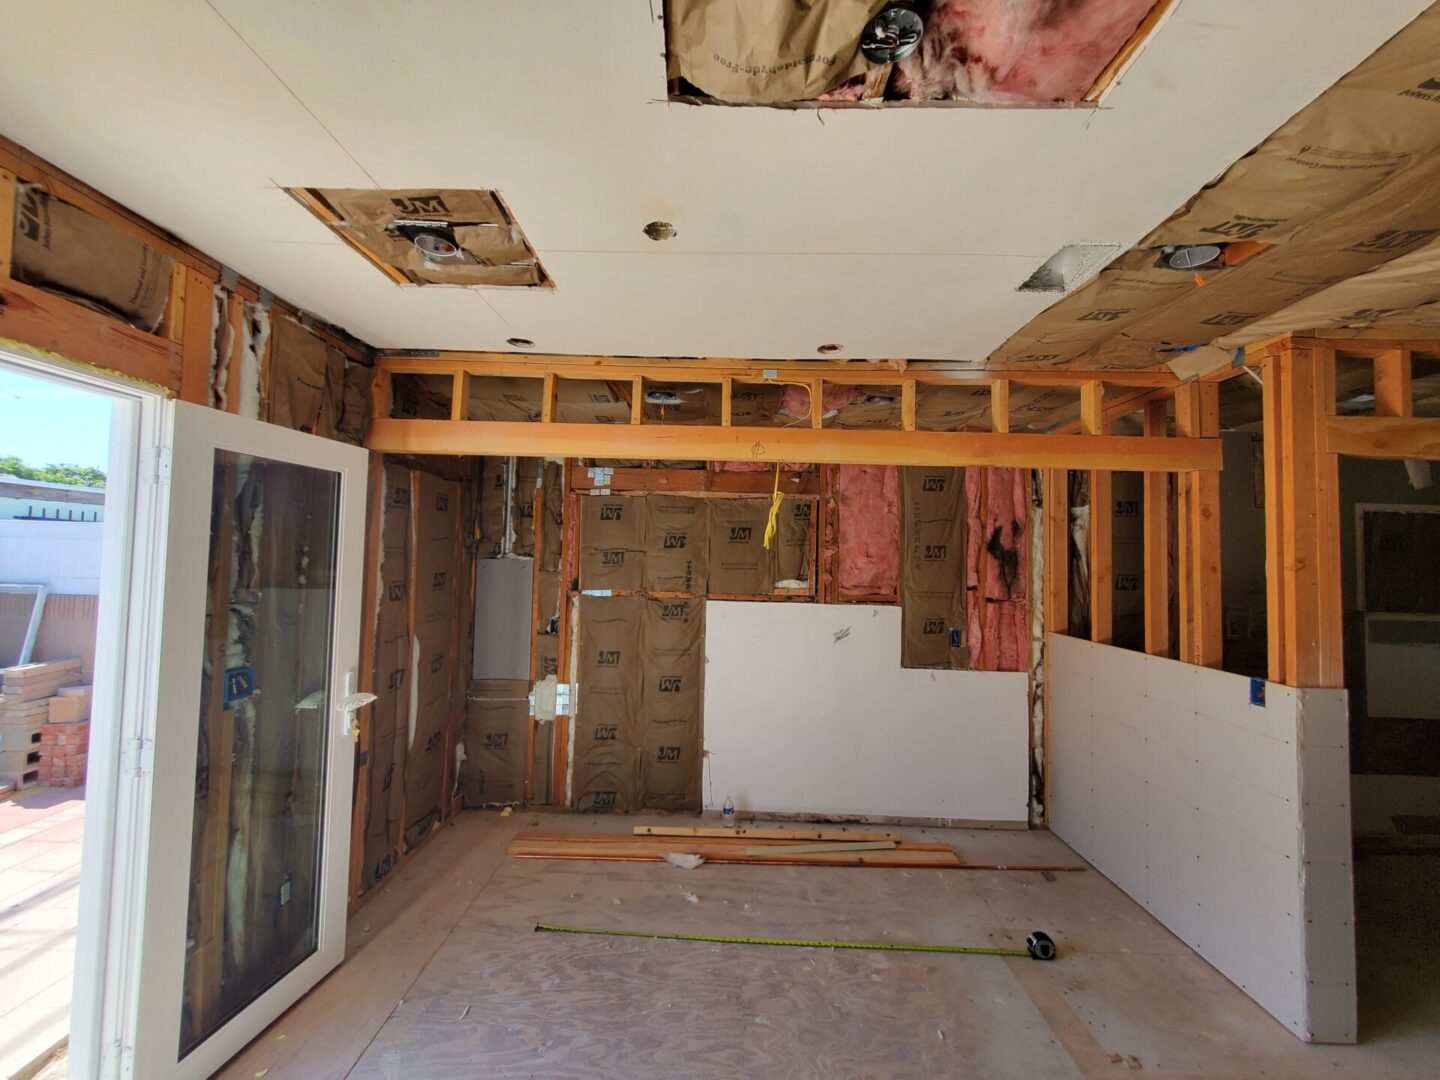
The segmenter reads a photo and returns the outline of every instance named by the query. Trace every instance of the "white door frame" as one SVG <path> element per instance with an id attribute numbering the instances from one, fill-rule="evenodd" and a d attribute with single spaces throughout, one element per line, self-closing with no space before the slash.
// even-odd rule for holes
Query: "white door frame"
<path id="1" fill-rule="evenodd" d="M 163 424 L 164 391 L 7 343 L 0 350 L 0 366 L 110 398 L 111 418 L 87 783 L 68 1068 L 72 1078 L 99 1078 L 103 1069 L 117 1070 L 122 1018 L 133 1011 L 132 989 L 124 975 L 132 961 L 137 923 L 138 840 L 145 792 L 131 780 L 135 771 L 134 749 L 141 719 L 153 709 L 151 671 L 157 646 L 158 562 L 165 520 L 154 477 Z"/>

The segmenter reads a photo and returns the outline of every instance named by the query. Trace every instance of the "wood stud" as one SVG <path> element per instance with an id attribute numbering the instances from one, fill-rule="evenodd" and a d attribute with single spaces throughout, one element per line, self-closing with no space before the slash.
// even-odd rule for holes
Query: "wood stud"
<path id="1" fill-rule="evenodd" d="M 1169 475 L 1164 473 L 1145 473 L 1143 480 L 1143 562 L 1145 651 L 1151 655 L 1170 656 L 1170 617 L 1169 545 L 1170 539 Z M 1144 415 L 1145 435 L 1160 438 L 1167 436 L 1168 402 L 1163 399 L 1146 402 Z"/>

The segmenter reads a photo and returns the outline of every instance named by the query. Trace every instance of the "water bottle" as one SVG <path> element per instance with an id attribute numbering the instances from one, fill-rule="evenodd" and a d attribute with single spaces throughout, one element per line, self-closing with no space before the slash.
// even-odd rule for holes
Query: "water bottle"
<path id="1" fill-rule="evenodd" d="M 722 823 L 725 828 L 734 828 L 736 824 L 734 800 L 727 795 L 722 808 Z"/>

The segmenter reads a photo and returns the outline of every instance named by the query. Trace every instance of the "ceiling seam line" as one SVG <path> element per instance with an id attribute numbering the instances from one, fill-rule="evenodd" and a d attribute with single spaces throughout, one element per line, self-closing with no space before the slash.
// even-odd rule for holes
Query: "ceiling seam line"
<path id="1" fill-rule="evenodd" d="M 206 5 L 267 70 L 286 91 L 370 181 L 378 190 L 381 186 L 378 181 L 348 148 L 289 85 L 259 52 L 219 10 L 211 0 L 205 0 Z"/>

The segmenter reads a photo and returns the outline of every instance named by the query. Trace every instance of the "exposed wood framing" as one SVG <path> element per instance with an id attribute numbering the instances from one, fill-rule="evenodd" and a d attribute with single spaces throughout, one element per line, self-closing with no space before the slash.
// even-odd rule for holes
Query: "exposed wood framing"
<path id="1" fill-rule="evenodd" d="M 1374 358 L 1374 372 L 1375 414 L 1382 417 L 1408 417 L 1413 415 L 1412 370 L 1412 355 L 1410 350 L 1396 349 L 1382 352 Z"/>
<path id="2" fill-rule="evenodd" d="M 1010 380 L 1001 378 L 992 383 L 990 389 L 990 406 L 992 431 L 1001 434 L 1010 432 Z"/>
<path id="3" fill-rule="evenodd" d="M 176 266 L 174 273 L 181 284 L 178 299 L 180 303 L 178 342 L 181 348 L 180 396 L 182 400 L 203 405 L 209 405 L 211 374 L 214 358 L 214 335 L 215 283 L 201 272 L 188 267 Z M 178 298 L 172 293 L 172 303 Z"/>
<path id="4" fill-rule="evenodd" d="M 1170 619 L 1169 544 L 1170 540 L 1169 475 L 1162 473 L 1146 473 L 1143 482 L 1143 570 L 1145 651 L 1151 655 L 1166 656 L 1170 654 Z M 1166 400 L 1156 400 L 1146 403 L 1144 416 L 1145 432 L 1150 437 L 1166 437 L 1168 412 Z"/>
<path id="5" fill-rule="evenodd" d="M 1181 556 L 1179 570 L 1179 659 L 1199 666 L 1220 667 L 1223 662 L 1223 616 L 1220 568 L 1219 474 L 1193 471 L 1181 476 L 1178 518 Z M 1176 428 L 1178 436 L 1217 438 L 1219 433 L 1218 383 L 1194 382 L 1182 387 L 1176 394 Z"/>
<path id="6" fill-rule="evenodd" d="M 1090 639 L 1095 642 L 1109 644 L 1113 639 L 1113 480 L 1111 470 L 1125 466 L 1092 467 L 1089 473 L 1089 503 Z M 1081 388 L 1081 440 L 1108 437 L 1109 422 L 1104 405 L 1104 383 L 1092 380 Z"/>
<path id="7" fill-rule="evenodd" d="M 359 241 L 344 227 L 338 214 L 323 200 L 306 188 L 286 188 L 287 192 L 319 219 L 330 227 L 332 233 L 360 255 L 393 283 L 403 285 L 412 284 L 409 278 L 400 271 L 386 262 Z"/>
<path id="8" fill-rule="evenodd" d="M 1304 346 L 1290 339 L 1266 348 L 1259 359 L 1264 373 L 1264 421 L 1269 648 L 1270 680 L 1300 687 L 1343 687 L 1343 651 L 1340 575 L 1338 456 L 1328 446 L 1326 429 L 1335 410 L 1334 352 L 1322 344 Z"/>
<path id="9" fill-rule="evenodd" d="M 741 461 L 1005 467 L 1156 471 L 1218 471 L 1222 465 L 1219 439 L 1174 438 L 1161 440 L 1135 436 L 1088 436 L 970 432 L 911 432 L 894 430 L 786 428 L 729 428 L 695 425 L 629 425 L 381 419 L 378 410 L 367 446 L 389 453 L 418 454 L 657 459 L 711 461 Z"/>
<path id="10" fill-rule="evenodd" d="M 1394 460 L 1440 460 L 1440 419 L 1382 416 L 1369 417 L 1365 416 L 1337 417 L 1331 416 L 1326 419 L 1324 445 L 1330 454 L 1343 454 L 1364 458 Z"/>
<path id="11" fill-rule="evenodd" d="M 658 491 L 680 493 L 771 494 L 776 484 L 774 472 L 719 472 L 706 469 L 612 469 L 603 485 L 598 483 L 588 468 L 572 460 L 566 463 L 571 489 L 578 491 L 588 491 L 600 487 L 618 491 Z M 797 472 L 781 471 L 778 488 L 786 495 L 814 495 L 820 493 L 818 472 Z"/>
<path id="12" fill-rule="evenodd" d="M 1069 546 L 1070 542 L 1068 472 L 1062 469 L 1049 469 L 1043 471 L 1044 589 L 1042 604 L 1046 632 L 1066 634 L 1069 626 Z"/>
<path id="13" fill-rule="evenodd" d="M 49 292 L 13 281 L 0 281 L 0 340 L 10 341 L 178 392 L 181 384 L 181 347 L 163 336 L 147 333 Z"/>
<path id="14" fill-rule="evenodd" d="M 1176 0 L 1157 0 L 1131 36 L 1100 73 L 1082 99 L 1087 102 L 1098 102 L 1123 73 L 1172 8 Z"/>

